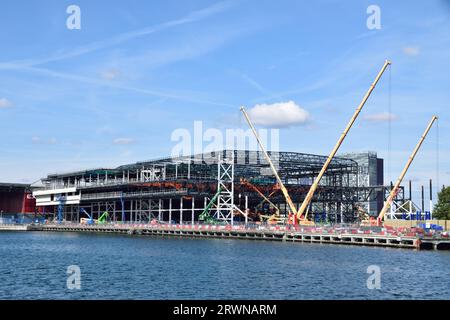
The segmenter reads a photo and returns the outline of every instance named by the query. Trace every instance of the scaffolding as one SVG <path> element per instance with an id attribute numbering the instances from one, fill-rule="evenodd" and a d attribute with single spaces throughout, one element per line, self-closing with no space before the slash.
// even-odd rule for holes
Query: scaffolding
<path id="1" fill-rule="evenodd" d="M 219 191 L 217 199 L 217 207 L 215 217 L 218 221 L 225 221 L 226 223 L 233 224 L 234 218 L 233 214 L 234 212 L 234 165 L 233 161 L 221 160 L 218 164 L 218 189 Z"/>

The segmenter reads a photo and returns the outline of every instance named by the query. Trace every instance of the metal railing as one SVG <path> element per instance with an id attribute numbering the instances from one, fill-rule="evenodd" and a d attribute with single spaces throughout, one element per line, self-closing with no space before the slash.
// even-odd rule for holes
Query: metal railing
<path id="1" fill-rule="evenodd" d="M 103 199 L 122 198 L 135 198 L 149 196 L 149 197 L 154 196 L 158 196 L 170 194 L 171 195 L 177 194 L 180 195 L 187 194 L 187 188 L 184 188 L 176 190 L 161 190 L 157 191 L 139 192 L 129 192 L 123 193 L 125 192 L 109 192 L 90 194 L 81 194 L 81 200 Z"/>
<path id="2" fill-rule="evenodd" d="M 53 184 L 45 185 L 43 189 L 46 190 L 54 190 L 59 189 L 74 188 L 85 189 L 102 187 L 107 186 L 111 186 L 124 185 L 138 183 L 144 183 L 174 181 L 179 179 L 202 180 L 213 180 L 217 178 L 210 175 L 198 175 L 192 174 L 188 177 L 187 173 L 181 173 L 177 175 L 166 175 L 165 178 L 160 177 L 155 179 L 143 179 L 133 178 L 122 180 L 124 179 L 112 179 L 107 181 L 103 180 L 89 182 L 89 181 L 77 183 L 77 184 L 72 183 L 68 184 Z"/>

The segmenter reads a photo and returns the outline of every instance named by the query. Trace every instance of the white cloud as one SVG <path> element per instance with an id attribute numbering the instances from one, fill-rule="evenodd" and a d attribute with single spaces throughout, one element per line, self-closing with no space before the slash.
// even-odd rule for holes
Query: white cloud
<path id="1" fill-rule="evenodd" d="M 367 115 L 363 117 L 364 120 L 374 122 L 379 122 L 394 121 L 398 119 L 398 117 L 394 114 L 386 112 L 382 112 L 382 113 Z"/>
<path id="2" fill-rule="evenodd" d="M 13 106 L 12 102 L 9 100 L 5 98 L 0 98 L 0 109 L 4 108 L 8 108 Z"/>
<path id="3" fill-rule="evenodd" d="M 282 102 L 270 104 L 258 104 L 248 111 L 248 113 L 253 123 L 262 125 L 268 127 L 286 127 L 305 124 L 310 120 L 310 116 L 308 112 L 293 101 L 288 101 L 286 102 Z"/>
<path id="4" fill-rule="evenodd" d="M 415 56 L 419 54 L 420 52 L 420 48 L 418 47 L 404 47 L 403 50 L 404 53 L 409 56 Z"/>
<path id="5" fill-rule="evenodd" d="M 113 144 L 120 145 L 126 145 L 131 144 L 135 142 L 135 140 L 131 138 L 117 138 L 113 140 Z"/>

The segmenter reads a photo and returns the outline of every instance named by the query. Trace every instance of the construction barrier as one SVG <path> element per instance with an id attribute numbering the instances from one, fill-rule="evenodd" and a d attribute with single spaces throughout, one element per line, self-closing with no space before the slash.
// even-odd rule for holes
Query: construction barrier
<path id="1" fill-rule="evenodd" d="M 420 224 L 428 224 L 426 223 L 442 226 L 444 230 L 450 231 L 450 220 L 434 220 L 436 219 L 430 220 L 412 220 L 392 219 L 388 219 L 384 221 L 384 228 L 391 227 L 397 228 L 401 227 L 412 228 L 417 226 Z"/>

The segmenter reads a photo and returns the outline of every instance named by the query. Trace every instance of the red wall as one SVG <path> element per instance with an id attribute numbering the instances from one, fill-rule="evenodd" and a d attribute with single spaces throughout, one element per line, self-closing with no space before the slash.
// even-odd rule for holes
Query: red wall
<path id="1" fill-rule="evenodd" d="M 22 212 L 25 213 L 33 213 L 35 212 L 36 204 L 36 199 L 33 198 L 31 193 L 25 193 L 23 197 L 23 203 Z"/>
<path id="2" fill-rule="evenodd" d="M 3 211 L 5 213 L 34 213 L 35 209 L 35 200 L 30 193 L 25 193 L 22 191 L 0 191 L 0 211 Z"/>

